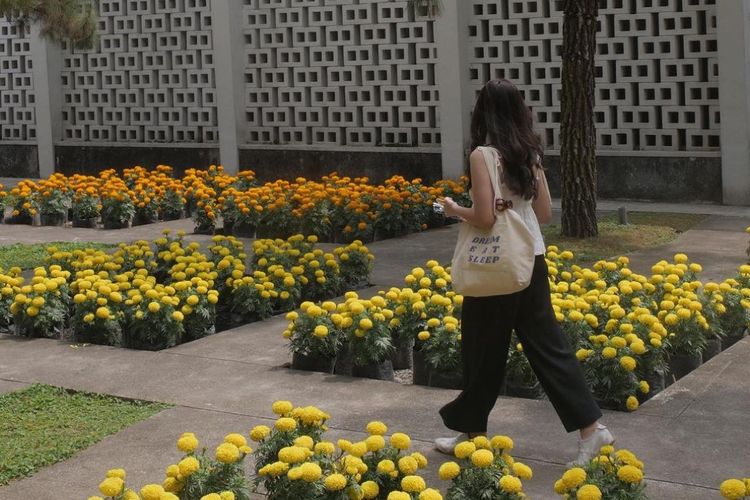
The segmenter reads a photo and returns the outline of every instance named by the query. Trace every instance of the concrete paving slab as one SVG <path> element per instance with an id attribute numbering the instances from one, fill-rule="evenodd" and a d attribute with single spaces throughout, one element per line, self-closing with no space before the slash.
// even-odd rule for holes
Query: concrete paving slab
<path id="1" fill-rule="evenodd" d="M 24 389 L 30 385 L 26 383 L 0 379 L 0 395 L 19 390 Z"/>

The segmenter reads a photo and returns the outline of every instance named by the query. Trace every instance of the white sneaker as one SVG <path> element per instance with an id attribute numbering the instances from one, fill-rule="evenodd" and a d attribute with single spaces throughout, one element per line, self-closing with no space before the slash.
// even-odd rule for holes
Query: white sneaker
<path id="1" fill-rule="evenodd" d="M 579 448 L 577 460 L 567 465 L 571 466 L 584 466 L 590 462 L 594 457 L 598 456 L 602 447 L 614 444 L 615 439 L 605 425 L 598 424 L 597 428 L 587 439 L 579 439 Z"/>
<path id="2" fill-rule="evenodd" d="M 470 439 L 467 433 L 463 433 L 451 438 L 437 438 L 434 443 L 437 450 L 444 454 L 453 456 L 456 445 L 462 442 L 471 440 Z"/>

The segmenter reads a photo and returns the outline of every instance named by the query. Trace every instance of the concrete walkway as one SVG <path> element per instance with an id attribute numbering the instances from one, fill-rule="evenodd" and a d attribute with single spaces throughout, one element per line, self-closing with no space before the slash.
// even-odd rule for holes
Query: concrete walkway
<path id="1" fill-rule="evenodd" d="M 436 409 L 456 396 L 454 391 L 287 370 L 281 366 L 290 359 L 280 334 L 286 322 L 280 316 L 158 353 L 95 346 L 73 349 L 70 345 L 54 340 L 26 340 L 0 335 L 0 393 L 36 382 L 119 396 L 172 403 L 175 407 L 104 440 L 64 462 L 44 469 L 32 477 L 0 488 L 0 500 L 82 498 L 94 494 L 104 472 L 110 467 L 126 467 L 132 487 L 160 481 L 165 467 L 180 457 L 173 444 L 182 431 L 194 431 L 210 449 L 228 432 L 247 432 L 252 426 L 272 421 L 270 406 L 276 399 L 288 399 L 300 405 L 317 405 L 332 414 L 332 437 L 343 435 L 355 440 L 368 421 L 380 418 L 395 431 L 407 432 L 415 439 L 414 449 L 425 452 L 432 463 L 426 476 L 431 485 L 442 486 L 435 473 L 444 459 L 431 450 L 431 439 L 445 434 Z M 645 463 L 651 498 L 661 500 L 720 498 L 716 489 L 723 479 L 750 475 L 750 435 L 747 431 L 747 417 L 750 413 L 750 363 L 750 339 L 746 339 L 630 414 L 607 412 L 606 421 L 617 435 L 619 446 L 634 450 Z M 575 436 L 565 434 L 549 402 L 501 398 L 492 414 L 490 432 L 508 434 L 516 440 L 515 456 L 533 467 L 535 475 L 525 488 L 533 499 L 557 498 L 550 489 L 575 451 Z M 634 269 L 645 273 L 655 261 L 679 250 L 687 253 L 703 264 L 707 275 L 715 279 L 729 276 L 743 259 L 747 236 L 742 232 L 750 218 L 733 220 L 721 215 L 680 236 L 676 241 L 648 255 L 632 255 Z M 370 245 L 377 258 L 372 281 L 381 288 L 400 283 L 406 271 L 432 257 L 447 263 L 452 253 L 456 230 L 455 226 Z M 1 227 L 0 244 L 8 242 L 5 238 L 39 238 L 35 230 Z M 159 235 L 161 228 L 145 226 L 137 234 L 114 232 L 135 239 Z M 101 241 L 103 231 L 81 230 L 100 234 L 93 240 Z"/>

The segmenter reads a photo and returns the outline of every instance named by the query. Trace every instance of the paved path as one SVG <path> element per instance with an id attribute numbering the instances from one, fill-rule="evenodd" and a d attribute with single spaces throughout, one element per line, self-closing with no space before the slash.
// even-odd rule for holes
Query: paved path
<path id="1" fill-rule="evenodd" d="M 317 405 L 332 414 L 332 435 L 356 436 L 370 419 L 382 419 L 395 431 L 409 432 L 415 440 L 415 448 L 426 453 L 432 464 L 426 477 L 432 485 L 440 485 L 435 473 L 443 458 L 431 451 L 430 441 L 445 432 L 435 410 L 455 396 L 453 391 L 289 370 L 281 367 L 289 358 L 280 334 L 286 322 L 280 316 L 158 353 L 94 346 L 76 349 L 55 340 L 26 340 L 0 335 L 0 393 L 38 381 L 68 388 L 171 403 L 175 407 L 106 439 L 70 459 L 0 489 L 0 500 L 82 498 L 95 493 L 103 473 L 110 467 L 126 467 L 134 486 L 160 480 L 165 466 L 179 458 L 173 443 L 182 431 L 195 431 L 210 448 L 228 432 L 245 432 L 254 425 L 271 421 L 270 404 L 277 399 L 289 399 L 300 405 Z M 750 434 L 746 431 L 750 404 L 750 391 L 746 382 L 750 377 L 750 339 L 746 339 L 659 395 L 633 414 L 607 412 L 606 421 L 616 432 L 619 446 L 630 448 L 645 461 L 651 498 L 659 500 L 718 498 L 717 487 L 724 478 L 750 475 Z M 501 398 L 491 418 L 491 432 L 511 435 L 516 441 L 515 455 L 533 466 L 535 475 L 526 490 L 535 499 L 556 498 L 550 488 L 575 450 L 575 436 L 565 434 L 548 402 Z M 644 272 L 655 261 L 677 250 L 700 256 L 707 274 L 723 277 L 742 261 L 747 237 L 742 231 L 750 219 L 715 217 L 650 255 L 632 257 L 635 269 Z M 381 287 L 399 283 L 406 271 L 432 257 L 447 262 L 452 252 L 456 229 L 452 227 L 370 245 L 378 258 L 372 281 Z M 162 228 L 145 226 L 128 233 L 92 231 L 74 235 L 88 241 L 125 234 L 134 239 L 157 236 Z M 0 245 L 4 238 L 58 238 L 54 230 L 42 237 L 37 230 L 0 227 Z"/>

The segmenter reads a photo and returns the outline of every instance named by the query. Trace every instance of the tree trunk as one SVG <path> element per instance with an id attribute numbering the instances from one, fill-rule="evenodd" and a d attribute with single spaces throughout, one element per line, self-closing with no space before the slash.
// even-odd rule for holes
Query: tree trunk
<path id="1" fill-rule="evenodd" d="M 562 203 L 562 235 L 581 238 L 596 236 L 598 232 L 596 216 L 596 140 L 594 118 L 595 65 L 598 0 L 564 0 L 564 15 L 562 61 L 561 135 L 560 156 Z"/>

